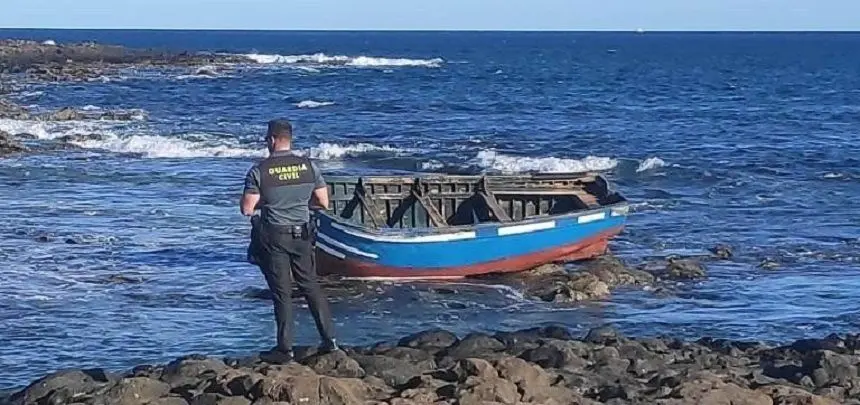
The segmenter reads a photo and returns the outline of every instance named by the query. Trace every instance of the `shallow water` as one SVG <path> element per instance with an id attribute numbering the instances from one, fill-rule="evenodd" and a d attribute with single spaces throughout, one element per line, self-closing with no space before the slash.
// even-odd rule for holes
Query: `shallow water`
<path id="1" fill-rule="evenodd" d="M 857 330 L 860 325 L 860 224 L 855 201 L 860 197 L 860 147 L 856 144 L 860 115 L 860 35 L 845 34 L 313 33 L 0 31 L 0 36 L 68 41 L 89 39 L 126 44 L 245 53 L 273 63 L 238 67 L 211 79 L 185 71 L 132 71 L 95 83 L 36 86 L 13 99 L 40 110 L 63 107 L 142 108 L 151 115 L 148 121 L 45 123 L 0 120 L 0 130 L 36 134 L 42 141 L 70 134 L 99 134 L 75 150 L 0 160 L 0 191 L 8 205 L 0 214 L 0 342 L 0 388 L 15 387 L 58 368 L 98 366 L 117 369 L 167 360 L 183 353 L 244 354 L 271 347 L 274 334 L 269 302 L 249 297 L 265 285 L 257 269 L 244 262 L 248 226 L 236 207 L 244 173 L 261 152 L 264 122 L 283 115 L 295 120 L 300 148 L 319 160 L 326 173 L 393 173 L 436 170 L 460 173 L 584 170 L 603 170 L 634 205 L 627 230 L 611 247 L 631 263 L 671 254 L 700 254 L 719 242 L 736 248 L 733 261 L 709 263 L 710 279 L 676 286 L 668 293 L 622 289 L 607 302 L 568 307 L 531 301 L 513 286 L 479 282 L 452 284 L 380 284 L 335 286 L 330 289 L 340 339 L 351 345 L 396 338 L 423 328 L 443 327 L 459 333 L 521 328 L 560 322 L 578 330 L 609 322 L 634 335 L 710 336 L 779 341 Z M 316 334 L 306 311 L 297 311 L 298 341 L 314 345 Z M 780 263 L 775 271 L 757 267 L 765 258 Z M 134 282 L 111 283 L 116 274 Z"/>

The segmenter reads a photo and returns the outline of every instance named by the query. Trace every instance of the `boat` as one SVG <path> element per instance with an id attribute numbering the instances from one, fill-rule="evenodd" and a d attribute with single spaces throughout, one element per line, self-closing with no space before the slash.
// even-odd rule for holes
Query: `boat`
<path id="1" fill-rule="evenodd" d="M 525 271 L 551 262 L 586 260 L 605 254 L 609 240 L 624 230 L 629 207 L 626 199 L 611 188 L 604 176 L 592 173 L 540 173 L 524 175 L 439 175 L 343 177 L 327 178 L 330 201 L 330 209 L 315 211 L 315 257 L 319 274 L 358 279 L 411 280 L 455 279 L 488 274 Z"/>

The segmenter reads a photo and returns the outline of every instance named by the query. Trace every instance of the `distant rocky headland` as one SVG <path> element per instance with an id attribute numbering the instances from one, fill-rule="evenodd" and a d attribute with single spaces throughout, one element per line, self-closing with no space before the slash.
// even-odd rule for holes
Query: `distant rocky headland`
<path id="1" fill-rule="evenodd" d="M 52 112 L 33 113 L 27 108 L 9 100 L 6 96 L 24 91 L 33 84 L 98 81 L 106 78 L 118 76 L 123 69 L 146 69 L 179 68 L 187 69 L 191 74 L 214 76 L 225 66 L 239 64 L 255 64 L 254 60 L 241 55 L 198 52 L 172 52 L 149 49 L 137 49 L 114 45 L 106 45 L 90 42 L 67 44 L 14 39 L 0 39 L 0 119 L 50 121 L 97 120 L 129 121 L 145 119 L 147 114 L 141 110 L 106 110 L 88 111 L 68 106 Z M 25 143 L 35 136 L 25 133 L 13 134 L 0 131 L 0 157 L 32 151 Z M 75 147 L 68 142 L 76 139 L 60 139 L 67 142 L 48 147 Z"/>
<path id="2" fill-rule="evenodd" d="M 23 74 L 28 80 L 45 81 L 84 81 L 97 79 L 114 72 L 118 69 L 135 66 L 144 67 L 182 66 L 187 67 L 237 63 L 255 63 L 250 58 L 240 55 L 209 53 L 172 52 L 149 49 L 137 49 L 114 45 L 106 45 L 89 42 L 69 44 L 42 43 L 28 40 L 8 40 L 0 40 L 0 74 Z"/>

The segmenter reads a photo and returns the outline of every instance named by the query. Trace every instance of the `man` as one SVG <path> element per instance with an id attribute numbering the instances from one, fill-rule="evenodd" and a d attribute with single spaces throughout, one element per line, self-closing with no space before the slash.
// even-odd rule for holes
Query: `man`
<path id="1" fill-rule="evenodd" d="M 246 177 L 244 191 L 240 204 L 243 215 L 252 217 L 257 208 L 261 210 L 259 220 L 255 216 L 249 259 L 259 265 L 273 294 L 274 310 L 277 327 L 277 347 L 263 354 L 264 360 L 281 363 L 293 360 L 292 343 L 292 308 L 291 304 L 292 280 L 296 281 L 299 291 L 305 296 L 323 342 L 321 348 L 323 352 L 337 350 L 332 321 L 327 301 L 320 288 L 314 266 L 309 203 L 313 197 L 315 205 L 327 210 L 329 202 L 326 184 L 317 166 L 307 158 L 292 153 L 292 126 L 288 120 L 278 119 L 269 122 L 266 140 L 270 155 L 250 169 Z"/>

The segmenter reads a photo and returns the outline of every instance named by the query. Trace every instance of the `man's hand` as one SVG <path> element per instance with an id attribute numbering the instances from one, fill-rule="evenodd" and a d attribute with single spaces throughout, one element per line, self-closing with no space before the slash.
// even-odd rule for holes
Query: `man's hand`
<path id="1" fill-rule="evenodd" d="M 253 193 L 247 193 L 247 192 L 243 194 L 240 203 L 240 208 L 243 215 L 248 216 L 252 216 L 255 211 L 260 199 L 260 195 Z"/>
<path id="2" fill-rule="evenodd" d="M 310 205 L 311 208 L 316 208 L 324 210 L 329 210 L 329 205 L 328 188 L 324 186 L 318 188 L 313 191 L 313 198 Z"/>

